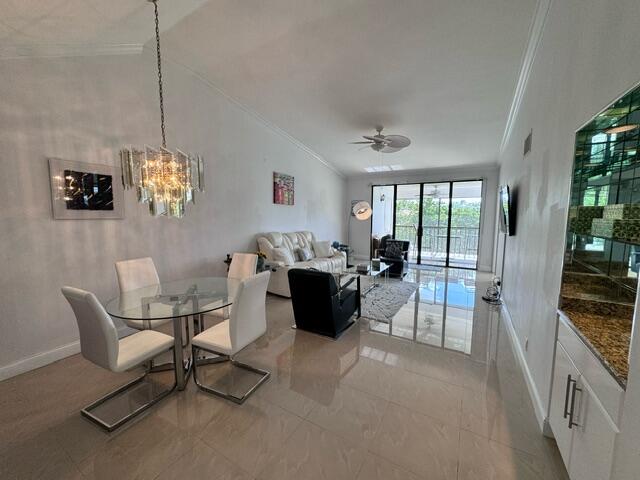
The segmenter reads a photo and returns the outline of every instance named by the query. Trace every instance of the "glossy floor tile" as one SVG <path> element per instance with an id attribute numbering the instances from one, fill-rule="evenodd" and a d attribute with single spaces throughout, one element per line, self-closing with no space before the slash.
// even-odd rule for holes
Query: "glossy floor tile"
<path id="1" fill-rule="evenodd" d="M 116 375 L 98 368 L 77 355 L 0 383 L 0 479 L 171 479 L 175 478 L 240 479 L 351 479 L 356 480 L 477 479 L 567 479 L 553 441 L 541 436 L 527 390 L 498 311 L 478 299 L 491 277 L 462 269 L 412 270 L 406 279 L 420 286 L 389 324 L 362 319 L 336 341 L 290 328 L 294 322 L 291 301 L 270 295 L 267 300 L 268 333 L 238 355 L 238 359 L 271 372 L 271 378 L 242 406 L 199 392 L 191 380 L 184 392 L 176 392 L 117 432 L 106 434 L 80 416 L 79 409 L 133 377 L 136 373 Z M 224 366 L 208 366 L 203 378 L 236 384 Z"/>

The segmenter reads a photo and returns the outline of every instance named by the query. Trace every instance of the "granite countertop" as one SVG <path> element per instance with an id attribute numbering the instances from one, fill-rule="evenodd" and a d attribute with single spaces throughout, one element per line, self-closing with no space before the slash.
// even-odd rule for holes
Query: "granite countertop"
<path id="1" fill-rule="evenodd" d="M 582 339 L 614 377 L 622 387 L 626 388 L 628 369 L 628 358 L 631 335 L 632 321 L 628 318 L 582 311 L 567 306 L 560 311 L 569 319 Z"/>

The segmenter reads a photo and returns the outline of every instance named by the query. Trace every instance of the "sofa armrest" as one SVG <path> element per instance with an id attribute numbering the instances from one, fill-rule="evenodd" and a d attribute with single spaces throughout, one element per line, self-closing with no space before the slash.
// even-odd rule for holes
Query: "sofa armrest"
<path id="1" fill-rule="evenodd" d="M 346 253 L 340 250 L 338 250 L 332 247 L 333 251 L 333 256 L 344 257 L 342 258 L 346 259 Z"/>

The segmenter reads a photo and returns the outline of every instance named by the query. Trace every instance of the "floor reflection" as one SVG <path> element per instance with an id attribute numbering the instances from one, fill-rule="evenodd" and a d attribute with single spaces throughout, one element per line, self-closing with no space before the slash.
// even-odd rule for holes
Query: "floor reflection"
<path id="1" fill-rule="evenodd" d="M 477 283 L 483 283 L 489 280 L 488 276 L 472 270 L 436 267 L 427 269 L 411 269 L 404 280 L 418 283 L 418 288 L 407 304 L 402 307 L 389 323 L 370 321 L 370 330 L 393 336 L 412 340 L 416 342 L 471 355 L 474 345 L 474 320 L 483 304 L 478 292 Z"/>
<path id="2" fill-rule="evenodd" d="M 270 295 L 267 301 L 268 333 L 241 352 L 237 360 L 271 372 L 271 377 L 242 406 L 199 391 L 190 380 L 186 390 L 174 393 L 119 431 L 109 436 L 78 415 L 80 408 L 128 379 L 97 367 L 77 355 L 0 383 L 0 424 L 7 427 L 0 430 L 0 478 L 110 479 L 151 478 L 166 480 L 188 476 L 196 478 L 257 478 L 268 480 L 319 478 L 366 480 L 401 478 L 500 478 L 506 480 L 567 480 L 556 446 L 541 434 L 522 374 L 498 309 L 486 305 L 475 292 L 483 292 L 491 279 L 490 275 L 463 270 L 413 270 L 405 280 L 418 282 L 421 287 L 390 324 L 375 324 L 364 317 L 337 340 L 290 328 L 294 320 L 290 300 Z M 200 373 L 237 385 L 243 381 L 225 364 Z"/>

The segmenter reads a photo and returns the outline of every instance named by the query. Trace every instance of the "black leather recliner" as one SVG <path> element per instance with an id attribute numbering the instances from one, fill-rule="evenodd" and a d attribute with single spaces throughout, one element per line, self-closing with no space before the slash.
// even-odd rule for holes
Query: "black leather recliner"
<path id="1" fill-rule="evenodd" d="M 389 271 L 389 275 L 393 276 L 402 277 L 408 272 L 408 254 L 410 246 L 410 241 L 402 241 L 402 255 L 399 257 L 387 257 L 385 254 L 387 240 L 392 240 L 391 235 L 387 235 L 380 238 L 379 248 L 373 254 L 381 260 L 381 261 L 390 265 Z"/>
<path id="2" fill-rule="evenodd" d="M 335 338 L 339 336 L 353 323 L 352 316 L 357 310 L 357 317 L 360 318 L 360 285 L 359 276 L 351 278 L 346 284 L 339 288 L 333 274 L 310 269 L 292 269 L 288 271 L 288 276 L 296 328 Z"/>

